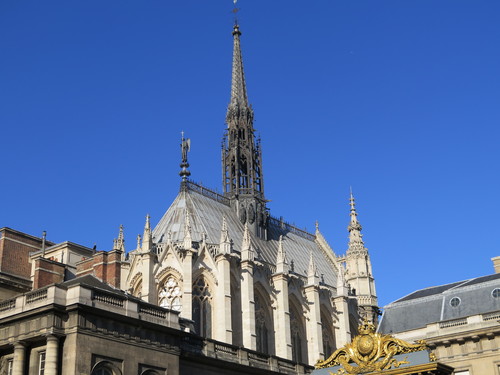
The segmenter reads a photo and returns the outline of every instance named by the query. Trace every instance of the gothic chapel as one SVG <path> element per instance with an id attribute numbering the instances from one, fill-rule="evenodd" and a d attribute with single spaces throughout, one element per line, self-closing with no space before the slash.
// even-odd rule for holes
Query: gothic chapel
<path id="1" fill-rule="evenodd" d="M 153 230 L 147 217 L 142 239 L 138 237 L 137 248 L 129 253 L 122 263 L 121 288 L 146 301 L 179 311 L 181 318 L 192 322 L 191 326 L 198 335 L 299 362 L 312 364 L 349 342 L 363 317 L 376 322 L 378 307 L 369 254 L 363 243 L 352 193 L 350 199 L 349 245 L 345 256 L 336 255 L 317 227 L 315 233 L 308 233 L 270 215 L 265 202 L 261 143 L 255 139 L 253 124 L 254 113 L 247 96 L 240 41 L 241 33 L 237 24 L 233 28 L 233 49 L 231 95 L 226 116 L 226 129 L 222 148 L 223 196 L 189 180 L 188 161 L 189 140 L 182 139 L 181 184 L 179 194 Z M 123 249 L 123 232 L 115 242 L 115 250 Z"/>

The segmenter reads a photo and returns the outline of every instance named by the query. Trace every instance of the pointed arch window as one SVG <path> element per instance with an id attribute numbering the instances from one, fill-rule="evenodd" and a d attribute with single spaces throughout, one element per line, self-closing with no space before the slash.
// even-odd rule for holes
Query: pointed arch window
<path id="1" fill-rule="evenodd" d="M 212 315 L 212 295 L 208 285 L 204 277 L 200 276 L 195 282 L 193 286 L 192 312 L 193 316 L 195 330 L 198 335 L 205 337 L 211 337 Z"/>
<path id="2" fill-rule="evenodd" d="M 255 312 L 256 334 L 256 347 L 257 351 L 264 353 L 269 354 L 269 330 L 267 324 L 267 319 L 265 307 L 262 302 L 262 301 L 258 295 L 255 295 L 254 299 L 255 301 Z"/>
<path id="3" fill-rule="evenodd" d="M 332 319 L 328 317 L 326 312 L 321 311 L 322 334 L 323 348 L 324 358 L 328 358 L 334 352 L 336 348 L 335 335 Z"/>
<path id="4" fill-rule="evenodd" d="M 166 280 L 160 289 L 158 296 L 159 296 L 159 306 L 177 311 L 182 311 L 182 292 L 177 279 L 170 275 Z"/>
<path id="5" fill-rule="evenodd" d="M 292 360 L 296 362 L 302 362 L 302 341 L 300 329 L 300 325 L 296 315 L 295 311 L 291 310 L 290 313 L 290 327 L 291 331 L 292 349 Z"/>

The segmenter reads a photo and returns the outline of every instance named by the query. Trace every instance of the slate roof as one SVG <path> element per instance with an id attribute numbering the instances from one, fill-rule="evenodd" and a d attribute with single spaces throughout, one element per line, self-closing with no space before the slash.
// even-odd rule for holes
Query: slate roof
<path id="1" fill-rule="evenodd" d="M 223 215 L 226 219 L 230 238 L 233 242 L 233 247 L 236 251 L 240 251 L 243 237 L 244 227 L 234 211 L 221 196 L 217 196 L 212 192 L 201 193 L 191 189 L 180 192 L 170 207 L 153 230 L 154 242 L 166 242 L 169 231 L 173 242 L 182 242 L 184 238 L 184 228 L 186 209 L 188 209 L 190 219 L 192 240 L 196 242 L 200 240 L 205 232 L 208 244 L 219 244 L 220 240 Z M 337 275 L 333 251 L 321 248 L 316 242 L 314 235 L 285 224 L 281 224 L 275 220 L 271 220 L 269 225 L 267 241 L 252 235 L 252 245 L 254 249 L 267 264 L 275 265 L 278 247 L 279 236 L 283 235 L 283 245 L 289 265 L 293 259 L 295 273 L 306 277 L 309 263 L 309 255 L 312 251 L 314 261 L 317 267 L 319 276 L 323 275 L 325 284 L 335 287 Z"/>
<path id="2" fill-rule="evenodd" d="M 378 330 L 383 333 L 397 333 L 424 327 L 428 324 L 467 317 L 468 316 L 500 311 L 500 297 L 495 298 L 492 293 L 494 289 L 500 288 L 500 274 L 494 274 L 462 281 L 418 290 L 384 307 L 384 312 Z M 461 302 L 456 306 L 452 306 L 450 302 L 455 296 Z"/>

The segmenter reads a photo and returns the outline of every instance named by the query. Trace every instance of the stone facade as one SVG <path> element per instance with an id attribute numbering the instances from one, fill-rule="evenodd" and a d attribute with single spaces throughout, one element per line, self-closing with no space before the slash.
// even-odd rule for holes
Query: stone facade
<path id="1" fill-rule="evenodd" d="M 69 242 L 57 244 L 5 228 L 0 241 L 0 271 L 23 280 L 24 284 L 14 290 L 5 280 L 0 311 L 0 351 L 2 371 L 7 374 L 38 374 L 43 365 L 44 374 L 188 374 L 277 373 L 300 374 L 308 372 L 311 365 L 350 341 L 362 319 L 377 322 L 377 299 L 369 254 L 361 238 L 361 230 L 351 193 L 350 242 L 345 256 L 336 255 L 316 225 L 315 233 L 307 232 L 271 215 L 265 198 L 262 152 L 253 124 L 253 110 L 248 101 L 243 68 L 239 25 L 233 27 L 233 64 L 230 102 L 227 110 L 222 152 L 223 194 L 219 194 L 188 179 L 190 140 L 181 136 L 181 180 L 179 194 L 153 229 L 147 216 L 142 236 L 138 236 L 136 248 L 126 253 L 122 226 L 111 251 L 97 251 Z"/>
<path id="2" fill-rule="evenodd" d="M 311 368 L 282 359 L 197 336 L 186 331 L 185 324 L 177 312 L 149 304 L 113 288 L 88 275 L 58 285 L 54 285 L 21 295 L 0 303 L 0 375 L 40 374 L 43 368 L 43 375 L 72 374 L 174 375 L 183 374 L 305 374 L 311 372 Z"/>
<path id="3" fill-rule="evenodd" d="M 382 333 L 390 333 L 404 340 L 411 341 L 425 339 L 435 353 L 439 361 L 455 368 L 455 375 L 500 375 L 500 358 L 499 354 L 500 344 L 500 272 L 491 275 L 440 286 L 419 290 L 384 307 L 384 313 L 379 329 Z"/>

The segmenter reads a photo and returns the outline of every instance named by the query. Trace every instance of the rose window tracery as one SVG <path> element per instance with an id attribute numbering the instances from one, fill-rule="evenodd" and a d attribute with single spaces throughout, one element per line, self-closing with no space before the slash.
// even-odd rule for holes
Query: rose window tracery
<path id="1" fill-rule="evenodd" d="M 159 295 L 159 306 L 177 311 L 181 311 L 182 307 L 182 294 L 181 289 L 177 280 L 173 277 L 169 277 L 163 286 L 160 290 Z"/>

